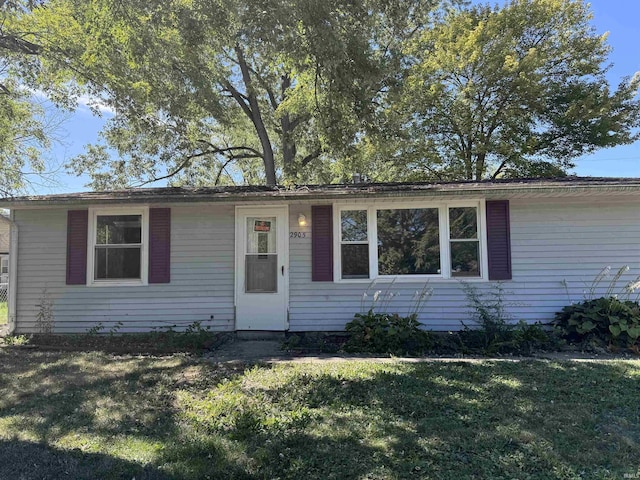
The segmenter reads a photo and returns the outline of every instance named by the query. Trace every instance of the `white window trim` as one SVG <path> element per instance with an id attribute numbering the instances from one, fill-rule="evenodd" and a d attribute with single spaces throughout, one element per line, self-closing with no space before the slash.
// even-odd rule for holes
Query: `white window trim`
<path id="1" fill-rule="evenodd" d="M 383 200 L 365 203 L 333 203 L 333 251 L 334 283 L 352 283 L 361 284 L 370 283 L 374 280 L 381 282 L 387 282 L 394 281 L 402 283 L 432 281 L 448 283 L 461 281 L 468 282 L 488 282 L 488 261 L 486 219 L 486 205 L 484 199 L 470 199 L 466 200 L 436 201 L 426 201 L 422 200 L 398 202 L 391 202 Z M 411 208 L 439 208 L 439 224 L 440 256 L 441 274 L 414 275 L 378 275 L 376 211 L 386 209 L 408 209 Z M 479 248 L 481 276 L 477 277 L 451 277 L 449 214 L 448 209 L 453 207 L 476 207 L 478 211 Z M 366 210 L 369 247 L 369 278 L 361 279 L 341 279 L 341 212 L 346 210 Z"/>
<path id="2" fill-rule="evenodd" d="M 148 254 L 149 240 L 148 207 L 108 207 L 106 208 L 89 208 L 88 234 L 87 249 L 87 286 L 93 286 L 97 287 L 108 286 L 133 286 L 148 285 Z M 141 256 L 141 279 L 129 279 L 99 280 L 94 279 L 95 251 L 96 232 L 97 216 L 103 215 L 141 215 L 141 230 L 142 235 Z"/>

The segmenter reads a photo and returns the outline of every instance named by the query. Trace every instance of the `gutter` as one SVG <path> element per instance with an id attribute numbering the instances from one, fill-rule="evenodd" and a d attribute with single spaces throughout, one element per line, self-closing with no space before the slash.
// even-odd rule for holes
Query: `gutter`
<path id="1" fill-rule="evenodd" d="M 15 331 L 17 324 L 17 314 L 16 310 L 17 304 L 17 283 L 18 249 L 18 234 L 19 230 L 17 225 L 14 220 L 15 211 L 11 210 L 9 218 L 2 216 L 0 220 L 10 225 L 9 269 L 8 299 L 8 309 L 7 328 L 6 335 L 11 335 Z"/>
<path id="2" fill-rule="evenodd" d="M 481 185 L 463 188 L 400 188 L 394 189 L 374 188 L 336 189 L 328 191 L 310 191 L 305 189 L 239 193 L 232 192 L 214 193 L 190 193 L 172 195 L 162 194 L 149 194 L 115 195 L 111 192 L 100 193 L 84 196 L 39 197 L 8 199 L 0 199 L 0 207 L 13 209 L 18 208 L 34 208 L 50 206 L 71 206 L 129 204 L 206 203 L 222 203 L 245 202 L 324 200 L 339 201 L 343 199 L 375 197 L 382 198 L 398 198 L 422 196 L 441 197 L 453 197 L 481 195 L 490 198 L 500 198 L 516 196 L 577 195 L 587 193 L 614 194 L 640 194 L 640 183 L 616 184 L 520 185 L 509 186 L 505 185 L 486 187 Z"/>

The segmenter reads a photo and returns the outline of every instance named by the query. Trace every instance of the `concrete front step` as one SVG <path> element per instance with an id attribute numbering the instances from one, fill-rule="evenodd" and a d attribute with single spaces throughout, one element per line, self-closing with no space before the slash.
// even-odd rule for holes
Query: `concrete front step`
<path id="1" fill-rule="evenodd" d="M 285 339 L 285 331 L 269 331 L 247 330 L 244 331 L 236 331 L 235 333 L 237 340 L 261 340 L 284 341 Z"/>

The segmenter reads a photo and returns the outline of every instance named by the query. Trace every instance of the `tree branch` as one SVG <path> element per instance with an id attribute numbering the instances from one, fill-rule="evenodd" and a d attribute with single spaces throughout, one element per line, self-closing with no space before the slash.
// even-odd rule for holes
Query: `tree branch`
<path id="1" fill-rule="evenodd" d="M 491 180 L 495 180 L 502 170 L 506 165 L 509 160 L 510 159 L 507 159 L 503 160 L 497 169 L 491 177 Z"/>
<path id="2" fill-rule="evenodd" d="M 193 159 L 208 155 L 223 154 L 237 150 L 244 149 L 254 153 L 250 153 L 237 155 L 231 155 L 232 160 L 244 158 L 262 158 L 261 154 L 255 150 L 249 147 L 227 147 L 225 148 L 220 148 L 203 151 L 187 156 L 180 165 L 171 172 L 163 176 L 154 178 L 143 182 L 137 185 L 131 185 L 131 187 L 141 187 L 157 181 L 165 180 L 174 176 L 186 168 L 191 163 Z"/>
<path id="3" fill-rule="evenodd" d="M 30 55 L 36 55 L 40 53 L 42 49 L 41 46 L 18 37 L 11 35 L 0 35 L 0 48 L 8 50 L 11 52 L 20 53 Z"/>
<path id="4" fill-rule="evenodd" d="M 301 166 L 303 167 L 307 166 L 310 162 L 319 157 L 322 153 L 320 149 L 318 148 L 313 152 L 306 156 L 301 160 Z"/>
<path id="5" fill-rule="evenodd" d="M 262 153 L 250 147 L 245 146 L 223 147 L 218 147 L 206 140 L 202 139 L 198 139 L 197 142 L 205 144 L 209 146 L 211 150 L 209 152 L 214 154 L 219 153 L 225 153 L 231 151 L 241 150 L 245 150 L 253 153 L 255 157 L 263 157 Z"/>
<path id="6" fill-rule="evenodd" d="M 253 113 L 249 105 L 247 105 L 247 96 L 239 92 L 228 80 L 224 80 L 222 83 L 223 88 L 230 93 L 242 109 L 249 119 L 253 120 Z"/>
<path id="7" fill-rule="evenodd" d="M 220 167 L 220 168 L 216 176 L 214 183 L 214 185 L 218 185 L 220 180 L 220 178 L 223 172 L 226 168 L 231 162 L 236 160 L 237 159 L 233 157 L 229 159 Z"/>

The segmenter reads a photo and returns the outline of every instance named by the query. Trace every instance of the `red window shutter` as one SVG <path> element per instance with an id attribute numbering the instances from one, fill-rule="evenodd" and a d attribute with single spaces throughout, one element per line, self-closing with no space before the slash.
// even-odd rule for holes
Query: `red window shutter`
<path id="1" fill-rule="evenodd" d="M 87 261 L 88 216 L 88 210 L 69 210 L 67 216 L 67 260 L 66 285 L 86 285 Z"/>
<path id="2" fill-rule="evenodd" d="M 149 208 L 149 268 L 148 283 L 170 283 L 170 236 L 171 230 L 170 226 L 171 220 L 171 208 Z"/>
<path id="3" fill-rule="evenodd" d="M 333 230 L 332 205 L 321 205 L 319 206 L 312 206 L 312 281 L 333 281 Z"/>
<path id="4" fill-rule="evenodd" d="M 509 200 L 486 201 L 486 209 L 488 253 L 489 280 L 510 280 L 512 277 L 510 227 Z"/>

